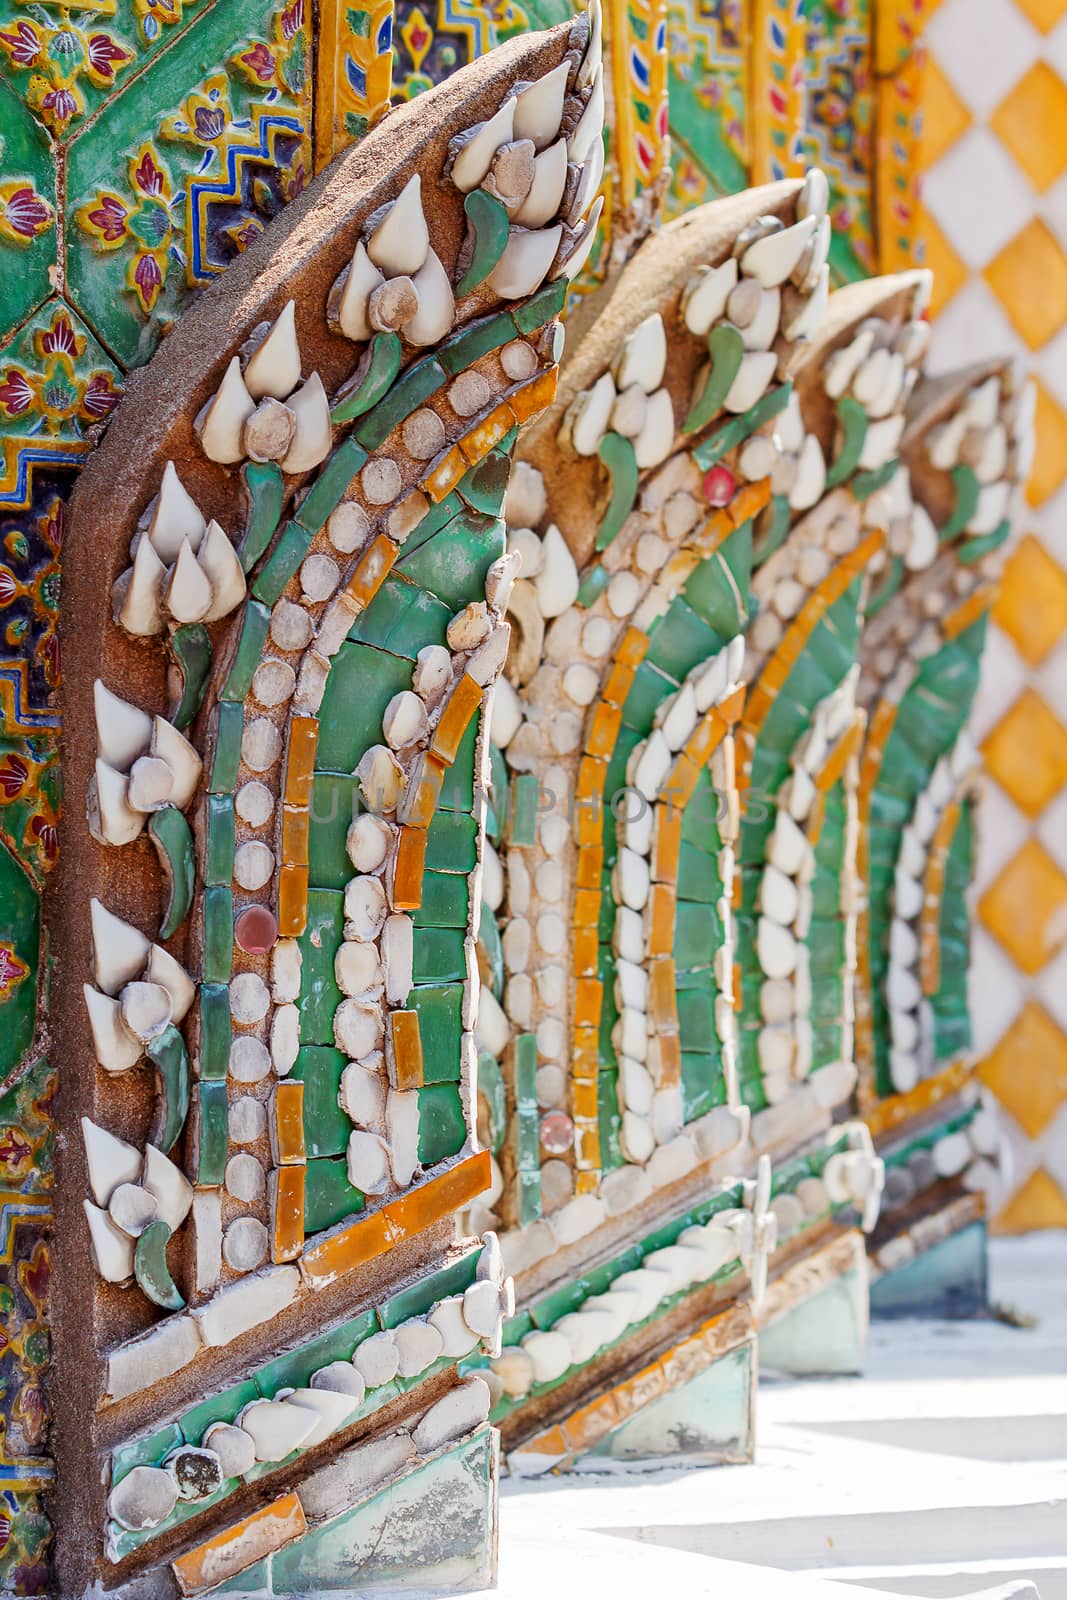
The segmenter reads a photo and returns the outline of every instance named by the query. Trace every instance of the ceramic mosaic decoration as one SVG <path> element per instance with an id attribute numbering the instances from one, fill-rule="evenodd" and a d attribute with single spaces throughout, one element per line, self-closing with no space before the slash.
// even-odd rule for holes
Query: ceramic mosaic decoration
<path id="1" fill-rule="evenodd" d="M 599 1472 L 752 1458 L 758 1365 L 796 1373 L 861 1371 L 869 1313 L 983 1308 L 986 1217 L 1006 1188 L 1001 1131 L 976 1071 L 967 992 L 981 764 L 968 727 L 996 585 L 1034 457 L 1034 391 L 999 357 L 928 378 L 930 274 L 917 266 L 921 5 L 764 0 L 706 5 L 350 6 L 184 3 L 81 12 L 0 5 L 3 509 L 0 799 L 4 1385 L 0 1589 L 29 1596 L 286 1595 L 491 1585 L 501 1451 L 513 1472 Z"/>

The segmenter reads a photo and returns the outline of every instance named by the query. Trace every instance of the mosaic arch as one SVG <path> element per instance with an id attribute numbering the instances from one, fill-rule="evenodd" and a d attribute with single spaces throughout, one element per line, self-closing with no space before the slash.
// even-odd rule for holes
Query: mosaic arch
<path id="1" fill-rule="evenodd" d="M 59 1581 L 78 1588 L 96 1572 L 121 1585 L 154 1568 L 191 1595 L 269 1561 L 283 1592 L 321 1592 L 344 1549 L 372 1537 L 374 1491 L 400 1475 L 413 1502 L 453 1482 L 465 1515 L 402 1560 L 431 1574 L 461 1561 L 491 1577 L 495 1452 L 484 1382 L 457 1380 L 456 1360 L 482 1342 L 492 1351 L 510 1304 L 495 1241 L 452 1249 L 452 1217 L 487 1185 L 489 1156 L 475 1147 L 471 1108 L 477 999 L 470 906 L 478 879 L 485 766 L 481 704 L 507 652 L 503 610 L 512 576 L 500 512 L 516 430 L 555 394 L 559 310 L 596 227 L 580 201 L 563 224 L 539 191 L 514 230 L 497 191 L 509 183 L 513 128 L 568 153 L 578 175 L 599 134 L 595 36 L 586 18 L 463 74 L 342 162 L 182 322 L 87 466 L 76 496 L 64 591 L 68 721 L 96 729 L 68 760 L 55 948 L 66 981 L 55 996 L 56 1025 L 94 1071 L 66 1084 L 60 1112 L 73 1150 L 59 1172 L 60 1269 L 86 1288 L 55 1311 L 59 1383 L 81 1376 L 63 1449 Z M 150 403 L 158 432 L 152 452 L 130 448 Z"/>

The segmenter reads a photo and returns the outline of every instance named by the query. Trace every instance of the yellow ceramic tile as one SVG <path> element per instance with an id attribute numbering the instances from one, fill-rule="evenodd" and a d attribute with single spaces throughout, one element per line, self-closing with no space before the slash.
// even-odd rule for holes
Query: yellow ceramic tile
<path id="1" fill-rule="evenodd" d="M 1067 1036 L 1040 1005 L 1029 1001 L 1008 1029 L 995 1048 L 978 1069 L 979 1075 L 1031 1139 L 1040 1135 L 1053 1119 L 1067 1098 Z"/>
<path id="2" fill-rule="evenodd" d="M 1017 83 L 996 109 L 991 120 L 993 130 L 1024 171 L 1039 192 L 1047 191 L 1067 166 L 1067 87 L 1056 71 L 1043 61 L 1038 61 Z"/>
<path id="3" fill-rule="evenodd" d="M 922 81 L 922 137 L 919 156 L 921 170 L 928 171 L 967 129 L 971 122 L 971 114 L 933 58 L 928 58 Z"/>
<path id="4" fill-rule="evenodd" d="M 984 276 L 1021 336 L 1032 350 L 1038 350 L 1057 333 L 1067 319 L 1067 258 L 1052 233 L 1040 219 L 1033 218 L 984 269 Z"/>
<path id="5" fill-rule="evenodd" d="M 1067 11 L 1067 0 L 1015 0 L 1016 8 L 1025 14 L 1032 24 L 1044 33 L 1049 33 Z"/>
<path id="6" fill-rule="evenodd" d="M 1038 1167 L 994 1221 L 994 1232 L 1005 1234 L 1027 1232 L 1035 1229 L 1067 1227 L 1067 1197 L 1047 1172 Z"/>
<path id="7" fill-rule="evenodd" d="M 1032 818 L 1038 815 L 1067 781 L 1067 733 L 1040 695 L 1027 687 L 986 739 L 982 747 L 987 766 L 992 775 L 1023 812 Z"/>
<path id="8" fill-rule="evenodd" d="M 1035 462 L 1026 489 L 1026 497 L 1031 506 L 1041 506 L 1057 491 L 1067 474 L 1067 414 L 1049 392 L 1039 378 L 1035 378 L 1036 398 L 1035 430 L 1036 442 Z"/>
<path id="9" fill-rule="evenodd" d="M 983 924 L 1002 945 L 1026 974 L 1035 975 L 1056 954 L 1067 936 L 1067 879 L 1049 855 L 1036 840 L 1030 838 L 979 901 L 978 914 Z"/>
<path id="10" fill-rule="evenodd" d="M 923 208 L 919 222 L 923 264 L 933 272 L 930 318 L 935 319 L 967 281 L 969 274 L 968 268 L 953 248 L 931 214 Z"/>
<path id="11" fill-rule="evenodd" d="M 1006 563 L 992 615 L 998 626 L 1007 633 L 1024 659 L 1036 667 L 1045 659 L 1067 629 L 1067 575 L 1034 535 L 1026 534 Z"/>

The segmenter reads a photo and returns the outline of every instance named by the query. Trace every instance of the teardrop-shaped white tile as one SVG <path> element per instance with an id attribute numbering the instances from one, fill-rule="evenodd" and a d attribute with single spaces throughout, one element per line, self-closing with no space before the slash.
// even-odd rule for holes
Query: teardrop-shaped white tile
<path id="1" fill-rule="evenodd" d="M 269 332 L 248 360 L 244 372 L 244 385 L 255 400 L 271 397 L 284 401 L 300 381 L 301 359 L 295 324 L 295 302 L 291 299 L 285 306 Z"/>

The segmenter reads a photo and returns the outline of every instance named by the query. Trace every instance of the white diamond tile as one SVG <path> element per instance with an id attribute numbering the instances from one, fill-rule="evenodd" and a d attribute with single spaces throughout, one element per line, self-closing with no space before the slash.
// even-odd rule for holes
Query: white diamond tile
<path id="1" fill-rule="evenodd" d="M 1032 683 L 1061 722 L 1067 725 L 1067 638 L 1051 651 L 1049 655 L 1033 675 Z"/>
<path id="2" fill-rule="evenodd" d="M 1020 694 L 1027 680 L 1027 668 L 1007 635 L 992 622 L 987 631 L 986 644 L 982 659 L 979 683 L 970 724 L 973 736 L 980 743 L 998 723 Z"/>
<path id="3" fill-rule="evenodd" d="M 1066 81 L 1067 79 L 1067 16 L 1065 16 L 1044 40 L 1041 53 Z"/>
<path id="4" fill-rule="evenodd" d="M 1067 790 L 1062 790 L 1041 813 L 1036 824 L 1036 832 L 1040 842 L 1057 863 L 1062 871 L 1067 872 Z M 1067 968 L 1065 968 L 1065 991 L 1067 991 Z"/>
<path id="5" fill-rule="evenodd" d="M 1010 959 L 996 941 L 980 925 L 976 925 L 973 934 L 968 989 L 975 1050 L 979 1055 L 986 1055 L 994 1048 L 1022 1007 L 1019 975 Z"/>
<path id="6" fill-rule="evenodd" d="M 1065 174 L 1040 199 L 1037 210 L 1063 248 L 1067 251 L 1067 174 Z"/>
<path id="7" fill-rule="evenodd" d="M 1045 1008 L 1063 1030 L 1067 1033 L 1067 946 L 1039 973 L 1034 985 L 1035 997 Z"/>
<path id="8" fill-rule="evenodd" d="M 1005 1106 L 999 1104 L 999 1123 L 1006 1152 L 1006 1166 L 1005 1174 L 1007 1192 L 1012 1195 L 1025 1183 L 1039 1163 L 1036 1142 L 1032 1141 Z"/>
<path id="9" fill-rule="evenodd" d="M 990 357 L 1023 354 L 1024 346 L 997 298 L 981 278 L 974 277 L 961 288 L 934 322 L 927 370 L 932 376 Z"/>
<path id="10" fill-rule="evenodd" d="M 994 135 L 984 127 L 971 127 L 926 174 L 923 180 L 923 201 L 962 260 L 974 269 L 982 269 L 1031 220 L 1036 200 L 1028 180 Z M 972 327 L 972 336 L 986 333 L 980 322 Z"/>
<path id="11" fill-rule="evenodd" d="M 1064 326 L 1032 359 L 1033 367 L 1061 407 L 1067 408 L 1067 326 Z"/>
<path id="12" fill-rule="evenodd" d="M 926 44 L 966 105 L 978 115 L 987 118 L 1042 51 L 1042 42 L 1036 30 L 1010 0 L 945 0 L 932 17 L 926 32 Z"/>
<path id="13" fill-rule="evenodd" d="M 1028 510 L 1028 519 L 1046 550 L 1067 570 L 1067 484 L 1064 484 L 1041 508 Z"/>
<path id="14" fill-rule="evenodd" d="M 1001 788 L 987 775 L 982 785 L 977 822 L 977 853 L 975 884 L 977 893 L 982 894 L 1014 857 L 1025 842 L 1030 830 L 1028 821 Z"/>
<path id="15" fill-rule="evenodd" d="M 1067 1105 L 1065 1105 L 1035 1142 L 1037 1146 L 1039 1161 L 1061 1188 L 1067 1190 Z"/>

